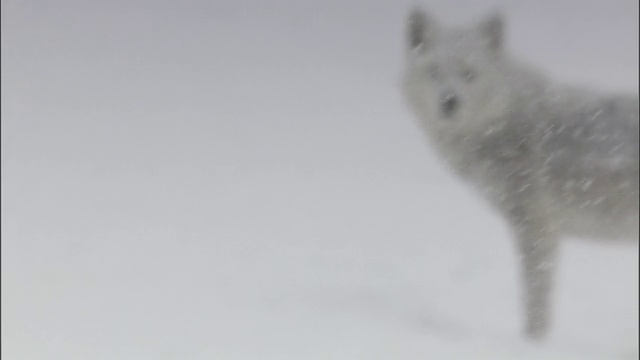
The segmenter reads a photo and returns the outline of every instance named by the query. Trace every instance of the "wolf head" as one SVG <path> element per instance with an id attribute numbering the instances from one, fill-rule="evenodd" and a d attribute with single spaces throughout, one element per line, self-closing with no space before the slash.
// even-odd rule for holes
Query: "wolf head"
<path id="1" fill-rule="evenodd" d="M 509 88 L 505 85 L 508 76 L 504 70 L 503 39 L 503 20 L 499 14 L 494 14 L 475 25 L 464 29 L 444 29 L 430 16 L 420 9 L 415 8 L 409 15 L 407 24 L 406 41 L 406 65 L 404 77 L 404 91 L 412 109 L 425 124 L 440 129 L 454 129 L 487 126 L 486 122 L 501 117 L 509 108 L 510 99 Z"/>

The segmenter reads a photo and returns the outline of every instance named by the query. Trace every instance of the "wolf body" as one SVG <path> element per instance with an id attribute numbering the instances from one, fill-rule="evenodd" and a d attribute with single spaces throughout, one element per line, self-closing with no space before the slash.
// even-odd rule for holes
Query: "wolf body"
<path id="1" fill-rule="evenodd" d="M 409 104 L 425 133 L 446 164 L 465 181 L 475 187 L 505 219 L 512 233 L 521 265 L 525 315 L 525 331 L 528 337 L 538 339 L 547 335 L 550 326 L 553 279 L 559 239 L 566 237 L 592 238 L 605 241 L 622 240 L 639 241 L 639 115 L 637 94 L 609 94 L 558 84 L 510 57 L 504 49 L 504 28 L 502 16 L 495 14 L 468 28 L 444 28 L 423 10 L 415 8 L 408 19 L 403 90 Z"/>

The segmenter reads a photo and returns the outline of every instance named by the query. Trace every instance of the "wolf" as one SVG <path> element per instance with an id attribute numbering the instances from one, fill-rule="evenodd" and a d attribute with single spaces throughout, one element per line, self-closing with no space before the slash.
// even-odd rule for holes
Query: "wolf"
<path id="1" fill-rule="evenodd" d="M 607 241 L 639 241 L 639 110 L 637 94 L 610 93 L 554 82 L 543 74 L 511 56 L 505 48 L 505 24 L 502 13 L 496 11 L 466 27 L 444 27 L 420 7 L 415 7 L 409 13 L 406 29 L 405 64 L 402 83 L 404 97 L 427 138 L 451 170 L 475 189 L 505 221 L 513 236 L 521 270 L 525 336 L 535 341 L 548 336 L 552 315 L 551 302 L 559 241 L 566 236 Z"/>

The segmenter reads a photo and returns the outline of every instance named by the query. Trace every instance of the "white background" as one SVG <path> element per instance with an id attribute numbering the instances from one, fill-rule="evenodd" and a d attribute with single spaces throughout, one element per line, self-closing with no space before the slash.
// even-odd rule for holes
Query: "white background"
<path id="1" fill-rule="evenodd" d="M 293 1 L 2 0 L 2 357 L 8 359 L 634 359 L 638 358 L 638 245 L 603 245 L 569 240 L 561 249 L 554 329 L 548 342 L 534 346 L 521 339 L 517 265 L 503 222 L 470 190 L 441 167 L 406 108 L 399 91 L 405 17 L 412 1 Z M 507 14 L 508 46 L 516 55 L 562 81 L 619 91 L 638 92 L 638 2 L 634 0 L 455 1 L 437 0 L 424 5 L 446 24 L 466 24 L 499 7 Z"/>

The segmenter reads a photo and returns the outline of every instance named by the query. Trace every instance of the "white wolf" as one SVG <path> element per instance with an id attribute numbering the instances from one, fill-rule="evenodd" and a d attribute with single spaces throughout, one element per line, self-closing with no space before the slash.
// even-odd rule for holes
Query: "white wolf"
<path id="1" fill-rule="evenodd" d="M 606 94 L 556 84 L 510 58 L 503 48 L 503 22 L 499 12 L 468 28 L 443 28 L 421 9 L 415 8 L 408 17 L 406 60 L 403 89 L 410 106 L 428 137 L 448 165 L 461 177 L 475 186 L 507 221 L 513 233 L 521 265 L 527 337 L 538 340 L 548 333 L 550 319 L 550 301 L 558 239 L 563 236 L 574 236 L 586 238 L 639 240 L 639 158 L 638 95 Z"/>

